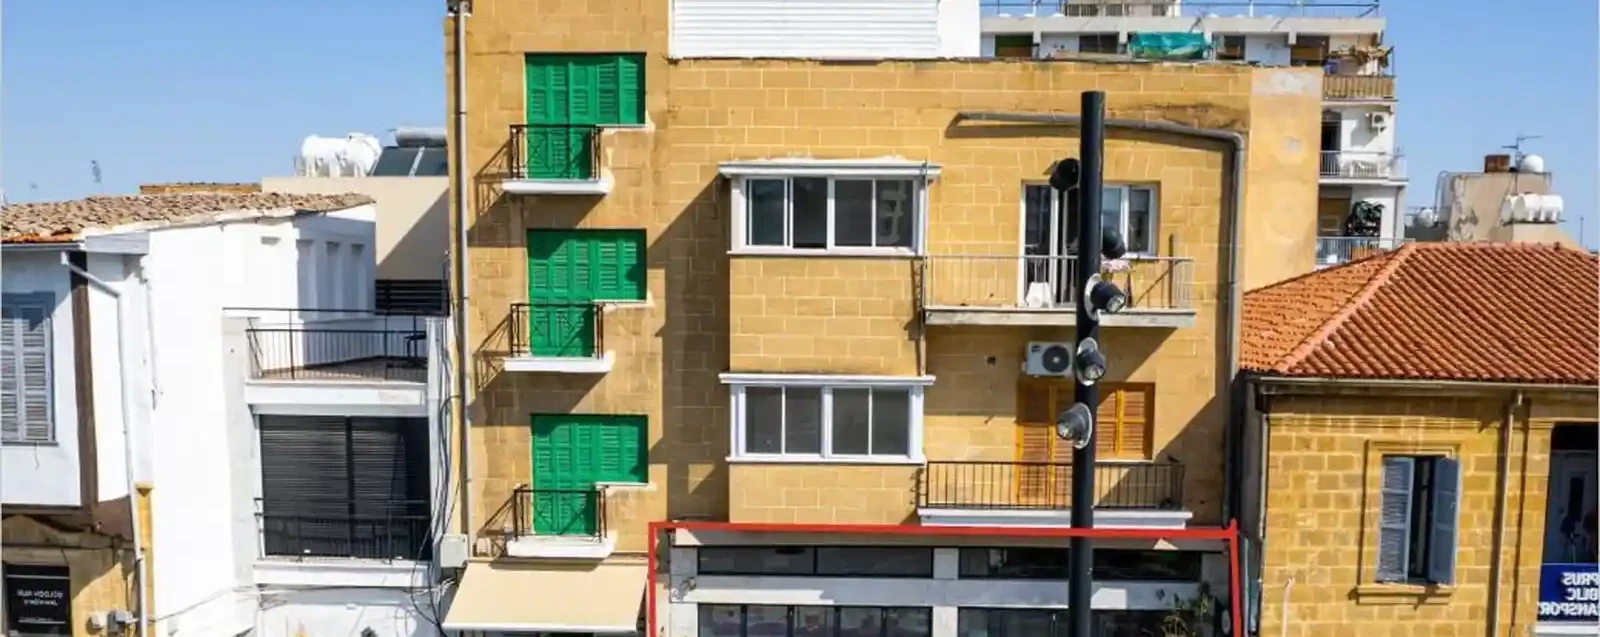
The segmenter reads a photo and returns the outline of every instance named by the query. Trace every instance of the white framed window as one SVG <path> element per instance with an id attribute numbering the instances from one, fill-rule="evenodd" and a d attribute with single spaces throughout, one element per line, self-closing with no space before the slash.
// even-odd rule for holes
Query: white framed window
<path id="1" fill-rule="evenodd" d="M 1155 187 L 1109 184 L 1103 187 L 1102 200 L 1102 226 L 1107 229 L 1115 229 L 1121 233 L 1130 255 L 1141 256 L 1156 256 L 1159 247 L 1157 239 L 1159 211 Z M 1023 235 L 1024 253 L 1031 255 L 1066 255 L 1062 247 L 1075 241 L 1076 226 L 1067 221 L 1065 212 L 1061 210 L 1055 191 L 1045 184 L 1025 184 L 1023 196 Z"/>
<path id="2" fill-rule="evenodd" d="M 722 381 L 729 386 L 730 404 L 731 460 L 783 462 L 922 463 L 923 389 L 934 381 L 932 377 L 845 376 L 723 373 Z"/>
<path id="3" fill-rule="evenodd" d="M 916 162 L 849 160 L 765 160 L 724 164 L 721 172 L 732 180 L 733 233 L 731 251 L 749 253 L 868 255 L 915 255 L 924 252 L 927 209 L 927 184 L 937 175 L 938 167 Z"/>

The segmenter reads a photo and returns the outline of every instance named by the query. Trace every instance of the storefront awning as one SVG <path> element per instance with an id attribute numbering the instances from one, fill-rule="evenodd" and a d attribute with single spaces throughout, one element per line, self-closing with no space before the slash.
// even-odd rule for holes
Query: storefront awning
<path id="1" fill-rule="evenodd" d="M 540 563 L 528 564 L 501 562 L 470 562 L 446 614 L 443 628 L 450 631 L 563 632 L 611 634 L 632 634 L 637 631 L 640 608 L 647 579 L 647 568 L 644 562 L 618 561 L 578 564 Z"/>

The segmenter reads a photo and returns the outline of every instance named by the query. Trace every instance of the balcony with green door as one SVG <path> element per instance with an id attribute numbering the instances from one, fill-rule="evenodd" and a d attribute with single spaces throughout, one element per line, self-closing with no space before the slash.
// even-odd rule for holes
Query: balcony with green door
<path id="1" fill-rule="evenodd" d="M 525 195 L 558 195 L 603 196 L 610 192 L 613 183 L 600 166 L 602 129 L 592 124 L 564 124 L 515 124 L 510 127 L 510 138 L 507 148 L 509 171 L 501 186 L 506 193 Z"/>
<path id="2" fill-rule="evenodd" d="M 604 347 L 604 325 L 605 307 L 601 302 L 565 302 L 513 303 L 509 320 L 511 349 L 504 361 L 505 371 L 586 374 L 604 374 L 610 371 L 614 362 L 614 355 Z"/>

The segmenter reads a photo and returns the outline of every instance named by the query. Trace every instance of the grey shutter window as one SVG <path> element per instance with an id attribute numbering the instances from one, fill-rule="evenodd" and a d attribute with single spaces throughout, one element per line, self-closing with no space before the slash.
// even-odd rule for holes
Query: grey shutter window
<path id="1" fill-rule="evenodd" d="M 54 443 L 51 365 L 51 316 L 56 302 L 51 293 L 0 294 L 0 443 Z"/>
<path id="2" fill-rule="evenodd" d="M 1382 468 L 1376 579 L 1380 582 L 1404 582 L 1407 578 L 1410 544 L 1410 530 L 1412 495 L 1415 458 L 1390 456 L 1383 459 Z"/>
<path id="3" fill-rule="evenodd" d="M 1429 531 L 1428 580 L 1433 583 L 1443 585 L 1454 585 L 1454 574 L 1456 562 L 1459 518 L 1460 466 L 1458 459 L 1440 457 L 1433 460 L 1433 487 L 1431 495 L 1431 513 L 1432 527 Z"/>

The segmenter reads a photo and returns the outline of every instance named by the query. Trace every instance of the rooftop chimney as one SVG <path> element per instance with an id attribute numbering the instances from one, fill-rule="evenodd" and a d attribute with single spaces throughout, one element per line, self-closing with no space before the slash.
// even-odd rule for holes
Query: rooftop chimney
<path id="1" fill-rule="evenodd" d="M 1488 173 L 1504 173 L 1510 171 L 1510 156 L 1503 154 L 1491 154 L 1484 157 L 1484 167 L 1483 172 Z"/>

